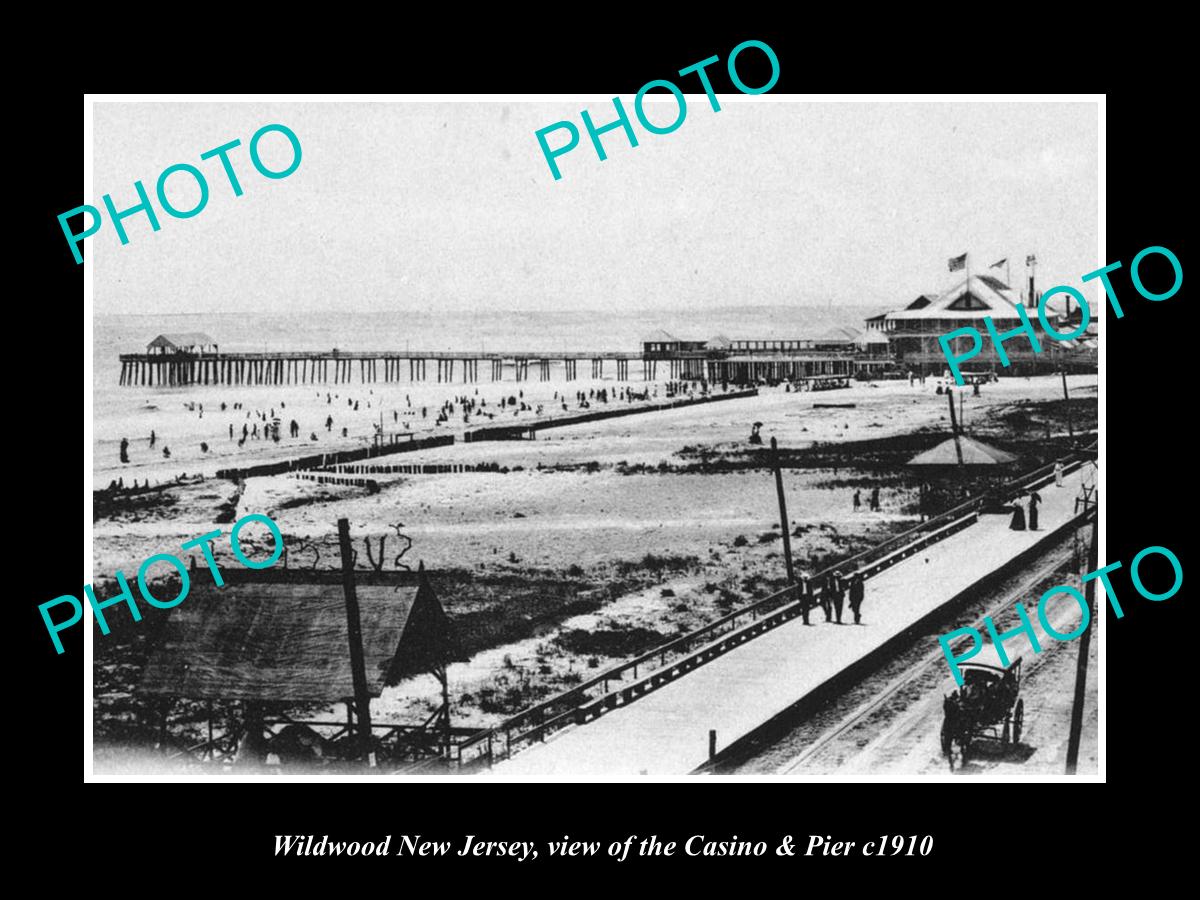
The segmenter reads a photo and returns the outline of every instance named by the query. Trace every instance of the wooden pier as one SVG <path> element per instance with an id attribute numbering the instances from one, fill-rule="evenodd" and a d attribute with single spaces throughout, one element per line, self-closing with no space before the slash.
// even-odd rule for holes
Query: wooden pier
<path id="1" fill-rule="evenodd" d="M 314 351 L 268 352 L 210 352 L 182 351 L 121 354 L 120 386 L 151 386 L 236 385 L 240 386 L 372 383 L 475 383 L 487 378 L 496 383 L 510 377 L 517 382 L 550 380 L 554 371 L 561 371 L 566 381 L 581 379 L 581 363 L 588 363 L 587 378 L 601 379 L 611 372 L 619 382 L 631 380 L 631 363 L 638 363 L 642 381 L 655 381 L 661 376 L 673 380 L 707 380 L 711 382 L 751 383 L 761 378 L 779 380 L 829 376 L 849 377 L 855 369 L 855 358 L 844 354 L 811 352 L 783 357 L 732 357 L 716 352 L 681 352 L 669 355 L 632 352 L 548 352 L 394 351 L 372 352 Z"/>
<path id="2" fill-rule="evenodd" d="M 590 378 L 604 378 L 607 363 L 614 363 L 617 380 L 629 380 L 631 362 L 640 360 L 642 380 L 657 379 L 659 361 L 635 352 L 552 352 L 490 353 L 465 351 L 299 352 L 202 353 L 193 352 L 121 354 L 120 385 L 140 386 L 338 384 L 357 383 L 479 382 L 484 372 L 494 381 L 501 381 L 509 371 L 515 381 L 551 380 L 552 364 L 559 363 L 567 381 L 579 379 L 581 362 L 589 363 Z M 673 359 L 668 367 L 671 377 L 700 377 L 700 366 Z"/>

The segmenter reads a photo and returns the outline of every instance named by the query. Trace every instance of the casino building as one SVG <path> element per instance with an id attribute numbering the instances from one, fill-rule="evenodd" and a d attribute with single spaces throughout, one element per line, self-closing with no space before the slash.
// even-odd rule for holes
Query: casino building
<path id="1" fill-rule="evenodd" d="M 922 294 L 903 307 L 867 320 L 868 329 L 881 326 L 888 340 L 892 357 L 901 370 L 940 375 L 947 367 L 946 357 L 939 342 L 940 337 L 960 328 L 973 327 L 984 336 L 980 353 L 961 365 L 964 372 L 992 372 L 1014 375 L 1053 372 L 1065 367 L 1070 371 L 1096 371 L 1096 323 L 1089 324 L 1088 335 L 1076 341 L 1057 341 L 1046 336 L 1039 325 L 1036 302 L 1025 310 L 1042 346 L 1042 352 L 1036 353 L 1027 335 L 1015 335 L 1003 344 L 1011 365 L 1004 369 L 982 319 L 989 316 L 999 334 L 1022 327 L 1022 323 L 1017 310 L 1020 302 L 1013 289 L 996 277 L 984 274 L 972 274 L 940 295 Z M 1050 310 L 1053 327 L 1060 333 L 1072 332 L 1080 320 L 1080 309 L 1069 310 L 1061 302 Z M 969 335 L 952 340 L 952 353 L 967 353 L 975 341 Z"/>

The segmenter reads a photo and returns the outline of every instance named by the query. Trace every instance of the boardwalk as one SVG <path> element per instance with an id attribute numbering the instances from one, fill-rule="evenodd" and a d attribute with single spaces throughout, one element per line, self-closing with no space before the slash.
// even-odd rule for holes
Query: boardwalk
<path id="1" fill-rule="evenodd" d="M 665 777 L 685 775 L 708 761 L 709 729 L 716 729 L 719 751 L 800 700 L 832 678 L 1027 549 L 1073 517 L 1081 473 L 1068 475 L 1061 490 L 1050 484 L 1039 491 L 1042 497 L 1040 532 L 1012 532 L 1007 515 L 982 515 L 979 522 L 868 580 L 862 626 L 825 624 L 820 610 L 814 611 L 812 627 L 797 619 L 768 632 L 663 687 L 586 725 L 570 728 L 494 767 L 500 777 L 565 778 L 650 776 Z M 843 620 L 853 622 L 848 608 Z"/>

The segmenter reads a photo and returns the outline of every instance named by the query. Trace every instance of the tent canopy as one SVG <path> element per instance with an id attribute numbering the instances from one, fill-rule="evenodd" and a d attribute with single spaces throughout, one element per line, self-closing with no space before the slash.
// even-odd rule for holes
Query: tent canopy
<path id="1" fill-rule="evenodd" d="M 1014 462 L 1017 457 L 966 436 L 959 436 L 958 440 L 962 449 L 963 465 L 1000 465 Z M 932 448 L 917 455 L 909 461 L 909 465 L 958 465 L 958 457 L 954 438 L 950 438 Z"/>

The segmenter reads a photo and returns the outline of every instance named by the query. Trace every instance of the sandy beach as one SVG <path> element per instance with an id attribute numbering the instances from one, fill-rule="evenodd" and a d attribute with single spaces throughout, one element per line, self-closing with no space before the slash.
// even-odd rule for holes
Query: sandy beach
<path id="1" fill-rule="evenodd" d="M 284 475 L 249 479 L 242 485 L 211 477 L 215 469 L 312 452 L 309 440 L 228 442 L 229 415 L 220 414 L 219 403 L 242 403 L 250 412 L 272 405 L 306 429 L 330 412 L 351 431 L 347 440 L 326 435 L 322 447 L 365 446 L 380 410 L 434 408 L 478 389 L 490 409 L 508 394 L 543 412 L 512 415 L 513 421 L 544 421 L 565 390 L 571 412 L 579 411 L 575 391 L 621 390 L 614 382 L 541 382 L 343 387 L 338 390 L 201 388 L 148 392 L 131 422 L 174 446 L 170 468 L 205 475 L 203 481 L 161 488 L 147 506 L 103 516 L 95 523 L 95 576 L 101 584 L 118 568 L 129 573 L 150 553 L 166 551 L 237 516 L 258 512 L 271 516 L 284 532 L 291 567 L 337 567 L 336 520 L 347 516 L 356 547 L 370 541 L 378 558 L 381 537 L 388 567 L 424 563 L 450 617 L 464 633 L 469 658 L 448 668 L 456 723 L 485 726 L 585 677 L 588 671 L 632 656 L 784 585 L 776 494 L 764 457 L 746 442 L 753 422 L 788 451 L 819 450 L 823 463 L 790 462 L 783 475 L 796 563 L 803 572 L 878 542 L 918 521 L 917 481 L 901 467 L 882 467 L 857 454 L 862 442 L 948 432 L 948 403 L 931 377 L 924 385 L 898 381 L 858 383 L 847 389 L 816 394 L 763 386 L 758 396 L 546 430 L 534 440 L 462 444 L 385 457 L 379 463 L 493 465 L 496 471 L 417 475 L 373 474 L 379 490 L 302 480 Z M 1032 453 L 1045 433 L 1038 411 L 1053 410 L 1063 390 L 1057 377 L 1005 379 L 960 396 L 967 428 L 978 435 L 1022 435 Z M 136 446 L 128 467 L 113 462 L 116 426 L 98 424 L 96 484 L 129 477 L 167 479 L 170 469 Z M 413 678 L 385 691 L 375 715 L 385 721 L 420 719 L 436 707 L 439 688 L 432 678 Z M 1077 402 L 1095 407 L 1096 376 L 1071 376 L 1069 386 Z M 462 432 L 462 421 L 439 424 L 409 416 L 416 433 Z M 98 667 L 122 645 L 116 635 L 96 644 Z M 104 733 L 109 704 L 98 691 L 98 733 Z M 224 567 L 236 566 L 225 543 L 216 544 L 216 559 Z M 872 486 L 880 487 L 880 511 L 867 511 L 865 501 Z M 135 658 L 152 627 L 129 633 Z M 661 399 L 667 384 L 630 384 Z M 204 438 L 221 448 L 204 456 L 197 447 Z M 118 707 L 137 703 L 118 688 Z M 862 491 L 863 509 L 853 509 L 854 490 Z M 816 408 L 819 403 L 854 404 L 854 408 Z M 1046 420 L 1045 429 L 1060 433 L 1062 422 Z"/>

